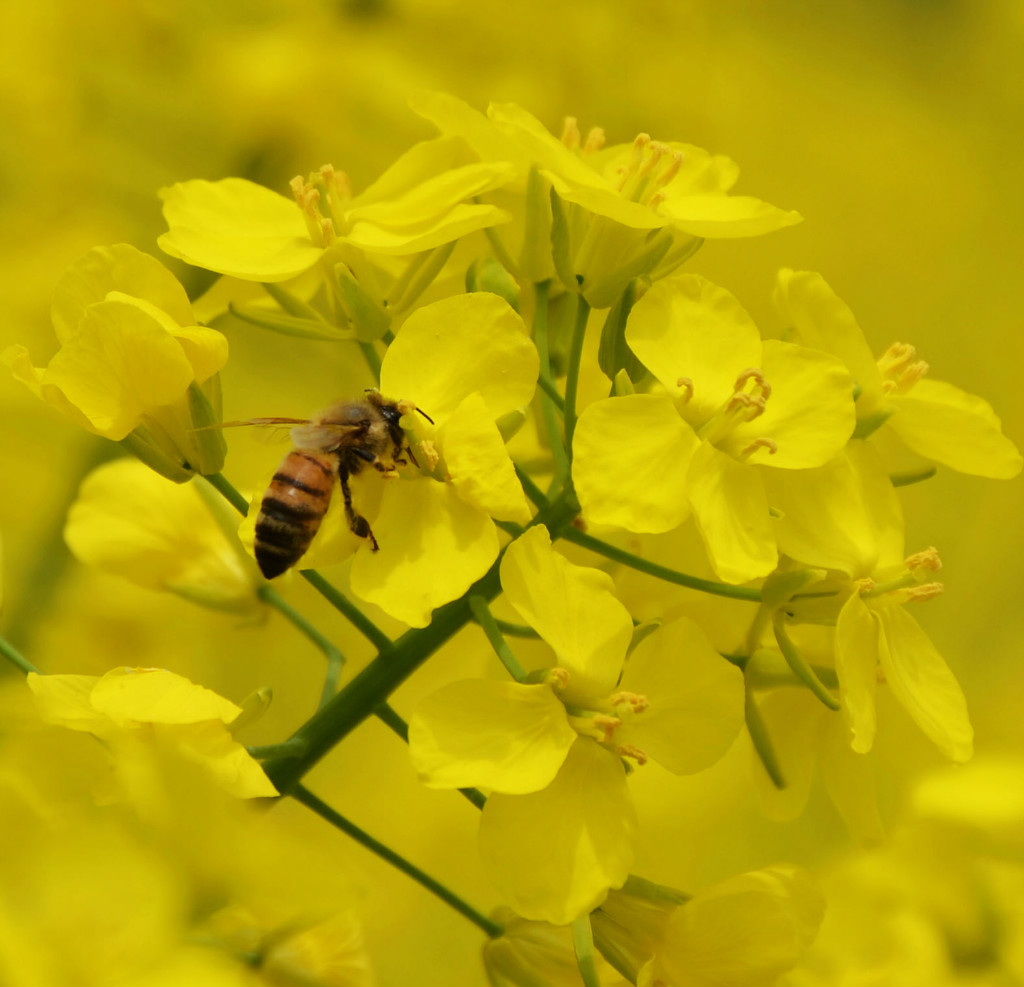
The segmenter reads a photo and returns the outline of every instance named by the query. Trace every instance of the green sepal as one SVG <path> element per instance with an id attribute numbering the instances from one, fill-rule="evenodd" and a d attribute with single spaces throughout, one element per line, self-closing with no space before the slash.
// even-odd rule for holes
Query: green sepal
<path id="1" fill-rule="evenodd" d="M 524 213 L 524 232 L 520 257 L 520 270 L 523 278 L 535 282 L 550 279 L 552 271 L 552 253 L 551 249 L 553 216 L 549 192 L 550 186 L 535 167 L 531 167 L 527 178 Z"/>
<path id="2" fill-rule="evenodd" d="M 559 279 L 567 290 L 578 291 L 578 280 L 573 269 L 570 230 L 562 201 L 553 187 L 550 191 L 550 199 L 552 220 L 551 231 L 551 247 L 553 263 Z"/>
<path id="3" fill-rule="evenodd" d="M 241 711 L 227 726 L 230 733 L 234 736 L 243 728 L 259 720 L 265 714 L 271 703 L 274 694 L 270 687 L 261 687 L 248 695 L 241 703 Z"/>
<path id="4" fill-rule="evenodd" d="M 779 648 L 794 674 L 826 707 L 833 711 L 837 711 L 841 708 L 839 702 L 827 689 L 790 639 L 785 624 L 785 616 L 782 610 L 776 610 L 773 617 L 773 627 L 777 644 Z"/>
<path id="5" fill-rule="evenodd" d="M 636 393 L 633 383 L 625 369 L 621 369 L 616 374 L 612 382 L 609 396 L 624 396 L 631 395 Z"/>
<path id="6" fill-rule="evenodd" d="M 465 282 L 467 292 L 489 292 L 497 295 L 505 300 L 514 311 L 519 311 L 520 290 L 516 281 L 502 264 L 494 257 L 476 258 L 467 270 Z"/>
<path id="7" fill-rule="evenodd" d="M 308 303 L 291 292 L 285 289 L 278 283 L 268 283 L 261 284 L 263 288 L 284 311 L 294 317 L 321 324 L 328 329 L 333 329 L 318 310 Z"/>
<path id="8" fill-rule="evenodd" d="M 176 483 L 187 483 L 194 475 L 193 469 L 179 459 L 171 458 L 151 436 L 151 430 L 145 425 L 140 425 L 117 443 L 155 472 Z"/>
<path id="9" fill-rule="evenodd" d="M 504 442 L 506 443 L 520 431 L 526 420 L 526 412 L 522 409 L 516 409 L 498 418 L 495 423 Z"/>
<path id="10" fill-rule="evenodd" d="M 625 329 L 629 314 L 637 298 L 637 285 L 635 281 L 630 281 L 608 313 L 602 328 L 598 353 L 598 363 L 601 370 L 610 380 L 614 381 L 619 372 L 624 370 L 633 384 L 640 382 L 646 371 L 629 348 L 625 339 Z"/>
<path id="11" fill-rule="evenodd" d="M 624 264 L 604 276 L 589 281 L 584 288 L 584 293 L 593 308 L 604 308 L 614 304 L 616 298 L 620 296 L 634 278 L 644 276 L 651 278 L 654 271 L 663 259 L 672 245 L 671 236 L 660 231 L 645 241 L 645 245 L 639 250 Z"/>
<path id="12" fill-rule="evenodd" d="M 226 457 L 227 445 L 223 432 L 209 427 L 219 423 L 222 417 L 220 409 L 220 387 L 219 374 L 216 374 L 201 386 L 193 382 L 188 389 L 188 398 L 189 414 L 193 429 L 192 435 L 197 455 L 196 472 L 205 475 L 217 473 L 222 469 Z M 207 389 L 213 400 L 208 396 Z"/>
<path id="13" fill-rule="evenodd" d="M 662 622 L 658 620 L 648 622 L 642 623 L 634 627 L 632 637 L 627 648 L 627 657 L 646 638 L 662 627 Z"/>
<path id="14" fill-rule="evenodd" d="M 751 741 L 761 763 L 773 784 L 779 790 L 785 789 L 787 785 L 766 725 L 754 698 L 752 684 L 748 679 L 746 683 L 744 712 L 746 724 Z"/>
<path id="15" fill-rule="evenodd" d="M 888 408 L 876 412 L 864 418 L 858 420 L 851 438 L 856 439 L 865 439 L 883 425 L 893 413 L 894 408 Z"/>
<path id="16" fill-rule="evenodd" d="M 230 302 L 228 308 L 232 315 L 244 322 L 288 336 L 311 339 L 331 341 L 352 340 L 356 335 L 354 331 L 334 328 L 320 320 L 313 320 L 277 312 L 270 312 L 259 306 L 241 306 Z"/>
<path id="17" fill-rule="evenodd" d="M 345 264 L 335 264 L 335 275 L 348 316 L 354 329 L 356 340 L 367 343 L 380 339 L 390 328 L 390 316 L 367 292 Z"/>
<path id="18" fill-rule="evenodd" d="M 457 241 L 453 240 L 419 255 L 413 259 L 391 292 L 385 305 L 390 313 L 402 312 L 410 309 L 441 272 L 455 248 Z"/>
<path id="19" fill-rule="evenodd" d="M 799 592 L 809 586 L 822 581 L 828 576 L 824 569 L 804 568 L 773 573 L 767 577 L 761 589 L 762 605 L 769 610 L 774 610 L 785 605 Z"/>

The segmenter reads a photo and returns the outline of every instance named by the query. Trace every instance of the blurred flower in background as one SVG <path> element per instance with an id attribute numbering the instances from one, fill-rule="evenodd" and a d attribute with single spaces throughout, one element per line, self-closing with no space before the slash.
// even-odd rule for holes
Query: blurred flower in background
<path id="1" fill-rule="evenodd" d="M 6 304 L 0 346 L 24 345 L 41 368 L 57 354 L 49 305 L 64 271 L 96 244 L 131 243 L 168 264 L 194 302 L 210 284 L 208 274 L 158 254 L 156 238 L 165 231 L 156 190 L 189 180 L 237 177 L 277 190 L 329 161 L 362 190 L 411 144 L 435 134 L 406 104 L 422 90 L 447 90 L 482 110 L 489 99 L 523 105 L 556 135 L 567 114 L 605 130 L 610 146 L 630 142 L 639 131 L 682 140 L 741 163 L 740 190 L 800 212 L 805 222 L 760 238 L 707 242 L 687 269 L 727 288 L 768 335 L 788 328 L 770 302 L 778 269 L 817 270 L 854 312 L 872 354 L 912 339 L 936 378 L 985 397 L 1018 447 L 1024 437 L 1024 391 L 1019 386 L 1024 320 L 1019 263 L 1024 254 L 1024 100 L 1024 14 L 1013 0 L 925 3 L 914 0 L 845 0 L 830 5 L 641 1 L 628 8 L 608 0 L 467 4 L 449 0 L 257 0 L 253 3 L 45 0 L 0 10 L 0 280 Z M 996 982 L 1004 969 L 1020 974 L 1020 876 L 1006 860 L 1012 841 L 990 833 L 999 806 L 966 820 L 955 806 L 982 805 L 1008 784 L 1006 772 L 972 775 L 955 797 L 920 777 L 940 760 L 891 697 L 880 695 L 879 731 L 868 763 L 882 819 L 893 845 L 868 855 L 855 848 L 829 798 L 813 787 L 799 819 L 766 821 L 751 790 L 745 741 L 707 773 L 682 780 L 650 765 L 633 786 L 644 827 L 637 840 L 638 867 L 658 881 L 695 891 L 787 859 L 822 878 L 827 910 L 821 938 L 794 983 L 904 982 L 907 970 L 932 971 L 920 983 Z M 308 836 L 303 881 L 327 852 L 341 900 L 303 888 L 317 915 L 268 906 L 289 882 L 271 838 L 253 834 L 212 793 L 195 814 L 219 820 L 202 864 L 182 871 L 178 837 L 140 835 L 134 808 L 76 833 L 77 846 L 46 842 L 37 820 L 85 799 L 64 739 L 35 747 L 17 731 L 5 757 L 6 830 L 35 866 L 4 863 L 6 878 L 50 907 L 58 874 L 105 892 L 92 924 L 76 929 L 75 900 L 33 933 L 31 914 L 20 914 L 11 934 L 43 943 L 76 936 L 61 973 L 104 984 L 129 968 L 103 965 L 81 945 L 109 913 L 145 918 L 131 901 L 159 902 L 158 927 L 121 925 L 151 954 L 124 953 L 139 969 L 171 962 L 171 945 L 196 937 L 194 902 L 218 902 L 200 935 L 234 944 L 260 940 L 279 965 L 267 982 L 287 982 L 287 948 L 317 950 L 307 939 L 323 927 L 334 942 L 359 940 L 346 909 L 357 908 L 380 984 L 485 983 L 478 930 L 360 849 L 338 850 L 338 833 Z M 223 545 L 210 552 L 230 612 L 201 611 L 159 588 L 179 574 L 123 581 L 89 562 L 81 527 L 70 555 L 61 534 L 84 477 L 117 451 L 44 406 L 11 376 L 0 376 L 4 611 L 0 631 L 45 672 L 102 676 L 115 666 L 161 666 L 237 700 L 268 683 L 289 682 L 246 742 L 286 737 L 315 707 L 322 657 L 275 616 L 261 629 L 239 621 L 251 601 L 248 573 Z M 997 485 L 942 469 L 928 483 L 903 490 L 908 545 L 936 543 L 946 566 L 946 604 L 919 615 L 968 696 L 979 764 L 1024 750 L 1024 728 L 1013 698 L 1020 686 L 1024 525 L 1021 478 Z M 325 762 L 314 777 L 324 798 L 358 804 L 365 825 L 481 902 L 499 903 L 466 848 L 475 841 L 476 815 L 455 796 L 419 787 L 403 746 L 370 723 Z M 233 354 L 221 373 L 225 419 L 308 414 L 375 382 L 344 346 L 274 335 L 230 317 L 217 322 Z M 482 673 L 483 636 L 469 630 L 395 695 L 403 711 L 451 680 Z M 208 895 L 209 860 L 245 853 L 275 861 L 251 888 L 245 875 L 219 875 L 230 894 Z M 240 435 L 229 460 L 234 481 L 253 494 L 268 466 L 268 448 Z M 367 660 L 367 645 L 297 584 L 288 589 L 340 641 L 353 668 Z M 692 592 L 657 587 L 659 615 L 696 615 Z M 353 946 L 351 971 L 341 961 L 317 983 L 366 983 L 361 946 Z M 25 960 L 13 982 L 31 983 L 51 975 Z M 206 517 L 193 535 L 205 553 L 215 535 Z M 586 401 L 608 394 L 604 380 L 580 384 Z M 84 486 L 74 526 L 98 487 Z M 887 455 L 914 462 L 894 440 Z M 346 586 L 348 563 L 329 571 Z M 389 633 L 400 626 L 373 612 Z"/>

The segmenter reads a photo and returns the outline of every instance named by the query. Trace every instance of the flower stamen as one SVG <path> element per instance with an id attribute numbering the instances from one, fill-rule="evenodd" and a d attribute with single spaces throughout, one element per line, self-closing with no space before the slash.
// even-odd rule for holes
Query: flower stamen
<path id="1" fill-rule="evenodd" d="M 911 344 L 895 343 L 876 361 L 883 379 L 882 389 L 887 394 L 908 392 L 929 370 L 928 364 L 923 361 L 915 360 L 916 350 Z"/>

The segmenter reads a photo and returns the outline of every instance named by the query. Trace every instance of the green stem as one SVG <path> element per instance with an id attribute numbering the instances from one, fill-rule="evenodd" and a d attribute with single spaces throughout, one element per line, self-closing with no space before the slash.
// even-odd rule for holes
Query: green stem
<path id="1" fill-rule="evenodd" d="M 25 658 L 4 638 L 0 635 L 0 653 L 22 672 L 27 674 L 31 672 L 42 674 L 32 663 Z"/>
<path id="2" fill-rule="evenodd" d="M 485 227 L 484 233 L 493 251 L 496 258 L 510 275 L 514 278 L 518 278 L 518 266 L 507 249 L 497 230 L 493 227 Z M 479 202 L 479 198 L 474 200 Z"/>
<path id="3" fill-rule="evenodd" d="M 548 303 L 549 281 L 535 283 L 534 340 L 540 360 L 540 377 L 552 381 L 548 335 Z M 545 389 L 541 402 L 542 418 L 555 465 L 556 477 L 566 482 L 570 475 L 570 464 L 562 439 L 557 419 L 557 407 Z"/>
<path id="4" fill-rule="evenodd" d="M 504 928 L 475 909 L 439 882 L 341 815 L 303 786 L 297 785 L 290 794 L 294 799 L 340 830 L 387 863 L 404 873 L 476 925 L 490 938 L 497 938 L 503 934 Z"/>
<path id="5" fill-rule="evenodd" d="M 258 595 L 269 605 L 275 608 L 317 647 L 327 658 L 327 669 L 319 705 L 323 707 L 337 691 L 341 670 L 345 662 L 344 655 L 331 641 L 279 595 L 269 584 L 263 584 L 258 591 Z"/>
<path id="6" fill-rule="evenodd" d="M 462 597 L 436 609 L 427 627 L 411 629 L 387 646 L 330 701 L 297 730 L 294 736 L 306 746 L 298 756 L 273 761 L 264 766 L 278 791 L 285 793 L 330 750 L 361 723 L 383 701 L 439 648 L 472 619 L 468 599 L 470 595 L 478 595 L 489 601 L 500 593 L 499 557 L 484 576 Z M 563 502 L 556 502 L 535 517 L 533 523 L 543 523 L 555 534 L 576 514 L 574 507 Z"/>
<path id="7" fill-rule="evenodd" d="M 589 912 L 571 923 L 573 946 L 584 987 L 600 987 L 600 981 L 597 973 L 594 950 L 593 936 Z"/>
<path id="8" fill-rule="evenodd" d="M 228 502 L 234 508 L 244 517 L 248 514 L 249 503 L 237 489 L 220 473 L 216 473 L 204 477 Z"/>
<path id="9" fill-rule="evenodd" d="M 758 757 L 775 787 L 780 790 L 786 789 L 787 785 L 780 766 L 765 723 L 753 695 L 753 689 L 745 681 L 745 719 L 749 734 Z"/>
<path id="10" fill-rule="evenodd" d="M 539 508 L 543 508 L 549 506 L 549 501 L 547 497 L 533 481 L 529 474 L 516 463 L 515 468 L 516 474 L 528 498 Z"/>
<path id="11" fill-rule="evenodd" d="M 759 602 L 761 598 L 760 589 L 736 586 L 703 579 L 661 566 L 613 546 L 571 527 L 567 527 L 559 533 L 559 537 L 632 568 L 668 582 L 714 595 L 752 602 Z"/>
<path id="12" fill-rule="evenodd" d="M 822 683 L 790 639 L 784 623 L 785 617 L 782 610 L 776 610 L 773 619 L 773 626 L 777 643 L 783 655 L 793 672 L 827 708 L 837 712 L 841 705 Z"/>
<path id="13" fill-rule="evenodd" d="M 553 382 L 547 377 L 540 373 L 537 382 L 548 398 L 552 401 L 559 412 L 564 412 L 565 404 L 564 399 Z"/>
<path id="14" fill-rule="evenodd" d="M 582 295 L 578 295 L 577 308 L 569 356 L 565 389 L 565 409 L 564 413 L 565 433 L 565 447 L 571 463 L 572 457 L 572 442 L 577 419 L 576 407 L 580 366 L 590 307 Z"/>
<path id="15" fill-rule="evenodd" d="M 252 757 L 258 760 L 270 759 L 274 757 L 293 756 L 301 750 L 301 743 L 293 741 L 288 741 L 278 744 L 247 746 L 246 750 Z"/>
<path id="16" fill-rule="evenodd" d="M 393 641 L 367 617 L 342 593 L 314 569 L 300 570 L 300 575 L 305 579 L 361 633 L 381 652 L 392 645 Z"/>
<path id="17" fill-rule="evenodd" d="M 366 341 L 357 341 L 357 344 L 362 352 L 375 381 L 379 383 L 381 368 L 381 360 L 374 343 Z"/>
<path id="18" fill-rule="evenodd" d="M 518 682 L 522 682 L 526 677 L 526 672 L 515 657 L 506 641 L 491 612 L 487 602 L 482 596 L 473 595 L 469 597 L 469 606 L 475 620 L 483 630 L 496 654 L 510 675 Z"/>
<path id="19" fill-rule="evenodd" d="M 497 618 L 493 618 L 498 629 L 505 635 L 515 637 L 538 639 L 540 635 L 532 627 L 507 621 Z"/>

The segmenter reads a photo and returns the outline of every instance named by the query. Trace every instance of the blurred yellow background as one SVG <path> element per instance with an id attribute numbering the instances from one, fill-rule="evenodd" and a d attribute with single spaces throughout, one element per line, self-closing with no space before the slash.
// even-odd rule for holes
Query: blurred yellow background
<path id="1" fill-rule="evenodd" d="M 1017 446 L 1024 444 L 1024 138 L 1024 8 L 1015 0 L 843 0 L 827 4 L 741 0 L 688 2 L 381 0 L 272 0 L 162 3 L 157 0 L 42 1 L 0 8 L 0 287 L 5 304 L 0 344 L 25 343 L 42 366 L 55 349 L 48 313 L 50 293 L 65 267 L 92 245 L 126 241 L 154 254 L 162 226 L 156 189 L 173 181 L 241 175 L 282 190 L 291 177 L 332 161 L 361 188 L 412 142 L 431 132 L 404 104 L 413 90 L 444 89 L 483 109 L 488 100 L 520 102 L 558 134 L 564 114 L 606 129 L 611 143 L 630 140 L 639 130 L 729 155 L 741 165 L 739 191 L 803 213 L 805 223 L 764 238 L 709 242 L 688 266 L 730 289 L 768 332 L 780 329 L 769 296 L 781 266 L 819 270 L 853 309 L 876 353 L 896 340 L 913 343 L 934 374 L 990 401 Z M 4 611 L 0 630 L 46 671 L 100 673 L 117 664 L 164 665 L 239 700 L 255 687 L 274 684 L 276 703 L 253 742 L 275 741 L 307 716 L 321 672 L 318 655 L 279 621 L 252 628 L 86 571 L 69 557 L 59 535 L 64 515 L 84 472 L 111 451 L 56 417 L 13 380 L 0 375 Z M 976 728 L 978 756 L 1024 753 L 1021 590 L 1024 586 L 1024 481 L 992 482 L 941 471 L 931 482 L 905 490 L 909 551 L 935 544 L 944 559 L 945 598 L 915 612 L 965 687 Z M 637 781 L 643 822 L 641 874 L 688 888 L 782 858 L 822 869 L 851 849 L 843 825 L 822 797 L 798 823 L 769 823 L 758 816 L 738 754 L 721 768 L 686 783 L 648 768 Z M 475 866 L 475 812 L 454 795 L 421 790 L 401 746 L 371 722 L 315 772 L 310 787 L 482 907 L 498 903 Z M 381 984 L 451 985 L 483 983 L 477 929 L 312 819 L 301 824 L 362 890 L 368 937 Z M 311 391 L 345 393 L 358 377 L 333 350 L 260 335 L 231 334 L 232 359 L 224 373 L 225 415 L 274 414 Z M 395 698 L 400 711 L 443 681 L 492 662 L 469 632 L 462 644 L 417 675 Z M 882 779 L 885 814 L 898 813 L 909 777 L 941 763 L 923 741 L 897 723 L 886 742 L 905 753 L 906 767 Z M 320 609 L 304 587 L 292 586 L 290 597 L 341 636 L 341 619 Z M 175 268 L 193 294 L 207 283 L 180 266 Z M 225 474 L 240 484 L 251 478 L 229 456 Z"/>

